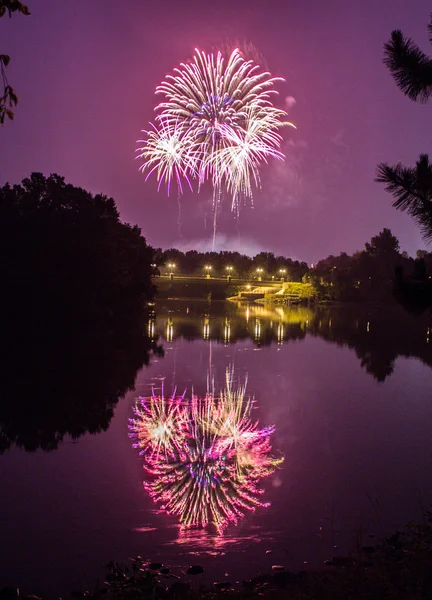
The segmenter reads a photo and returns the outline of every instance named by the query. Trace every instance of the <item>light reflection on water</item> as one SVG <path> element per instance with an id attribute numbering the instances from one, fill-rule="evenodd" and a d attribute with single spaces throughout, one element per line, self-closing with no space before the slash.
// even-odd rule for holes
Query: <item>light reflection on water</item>
<path id="1" fill-rule="evenodd" d="M 212 374 L 211 352 L 209 355 L 209 364 L 207 374 L 207 389 L 205 395 L 197 395 L 193 389 L 178 395 L 175 388 L 171 395 L 165 395 L 163 381 L 159 392 L 153 388 L 150 396 L 139 398 L 133 408 L 134 416 L 129 421 L 130 436 L 133 441 L 133 447 L 139 450 L 145 474 L 143 485 L 149 496 L 169 514 L 177 515 L 182 529 L 212 529 L 216 536 L 222 536 L 228 526 L 237 525 L 248 511 L 253 513 L 258 508 L 268 507 L 269 503 L 262 499 L 261 480 L 272 475 L 283 464 L 283 457 L 272 457 L 270 439 L 275 430 L 274 426 L 261 427 L 252 414 L 255 402 L 246 392 L 246 382 L 239 381 L 232 366 L 227 366 L 225 370 L 225 380 L 221 387 Z"/>
<path id="2" fill-rule="evenodd" d="M 199 303 L 189 303 L 185 301 L 166 301 L 159 309 L 150 320 L 154 337 L 170 343 L 178 339 L 213 341 L 228 346 L 248 339 L 252 341 L 256 349 L 275 344 L 281 346 L 292 341 L 305 339 L 309 336 L 321 338 L 330 343 L 353 348 L 361 362 L 361 366 L 378 381 L 384 381 L 392 372 L 397 356 L 416 357 L 432 367 L 432 351 L 429 345 L 431 317 L 413 318 L 397 307 L 388 308 L 376 307 L 308 307 L 296 306 L 288 307 L 242 303 Z"/>
<path id="3" fill-rule="evenodd" d="M 241 306 L 219 303 L 166 302 L 156 308 L 147 331 L 164 345 L 165 355 L 138 372 L 134 390 L 117 403 L 108 430 L 80 437 L 75 444 L 66 439 L 55 451 L 27 453 L 15 447 L 0 457 L 2 475 L 0 501 L 0 582 L 43 596 L 51 584 L 54 594 L 79 587 L 79 582 L 93 582 L 104 574 L 100 564 L 139 555 L 170 564 L 201 563 L 216 581 L 227 572 L 240 579 L 280 563 L 294 569 L 306 564 L 319 565 L 333 554 L 353 550 L 360 541 L 369 544 L 369 534 L 386 534 L 419 517 L 432 501 L 432 344 L 428 342 L 432 324 L 429 318 L 413 319 L 399 310 L 346 307 L 334 308 Z M 218 537 L 205 530 L 180 530 L 177 518 L 158 509 L 142 488 L 143 466 L 127 435 L 127 423 L 137 398 L 160 390 L 163 381 L 166 392 L 190 390 L 201 396 L 206 394 L 208 369 L 219 382 L 231 363 L 242 381 L 248 373 L 248 391 L 256 401 L 253 415 L 262 428 L 275 425 L 271 452 L 286 459 L 280 469 L 264 481 L 264 498 L 272 506 L 258 509 Z M 74 382 L 64 381 L 65 391 Z"/>
<path id="4" fill-rule="evenodd" d="M 264 424 L 276 423 L 275 448 L 285 456 L 286 462 L 268 483 L 266 490 L 272 506 L 247 518 L 236 531 L 229 530 L 221 539 L 204 531 L 187 531 L 167 543 L 174 546 L 179 544 L 189 552 L 210 553 L 237 547 L 263 553 L 267 540 L 279 556 L 287 556 L 297 564 L 316 564 L 327 555 L 351 548 L 361 529 L 363 536 L 384 534 L 393 523 L 402 524 L 409 519 L 407 505 L 419 516 L 419 496 L 432 496 L 429 475 L 432 471 L 432 446 L 419 416 L 419 410 L 432 423 L 432 408 L 427 400 L 432 382 L 432 373 L 419 364 L 432 366 L 432 354 L 427 341 L 428 317 L 416 321 L 398 309 L 381 312 L 370 308 L 284 307 L 279 306 L 167 303 L 156 314 L 156 331 L 163 339 L 164 325 L 169 319 L 173 343 L 160 366 L 168 381 L 193 382 L 203 390 L 206 378 L 197 376 L 212 364 L 213 372 L 221 374 L 231 360 L 240 372 L 250 374 L 249 391 L 258 399 L 257 411 Z M 404 486 L 409 479 L 414 491 L 410 496 Z M 413 430 L 405 430 L 407 415 Z M 420 455 L 412 446 L 424 448 Z M 421 442 L 415 440 L 420 431 Z"/>
<path id="5" fill-rule="evenodd" d="M 254 543 L 270 542 L 274 540 L 273 536 L 258 525 L 255 527 L 249 524 L 247 532 L 236 534 L 213 535 L 204 529 L 179 529 L 179 533 L 176 539 L 167 542 L 166 546 L 176 545 L 185 548 L 188 554 L 200 556 L 204 554 L 212 556 L 220 555 L 224 555 L 226 549 L 234 550 L 234 548 Z"/>

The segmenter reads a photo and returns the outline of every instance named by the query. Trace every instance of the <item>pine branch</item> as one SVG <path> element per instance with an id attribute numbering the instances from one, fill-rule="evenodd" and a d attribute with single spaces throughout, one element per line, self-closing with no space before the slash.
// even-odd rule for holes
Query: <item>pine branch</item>
<path id="1" fill-rule="evenodd" d="M 391 36 L 391 40 L 384 45 L 384 63 L 391 73 L 398 86 L 410 99 L 424 103 L 427 102 L 432 94 L 432 60 L 409 38 L 405 39 L 401 31 L 397 30 L 392 32 Z M 432 19 L 428 30 L 432 32 Z"/>
<path id="2" fill-rule="evenodd" d="M 414 168 L 405 167 L 400 163 L 394 166 L 390 166 L 385 163 L 380 163 L 377 168 L 377 174 L 376 181 L 386 185 L 385 190 L 394 196 L 393 206 L 399 210 L 408 212 L 413 219 L 420 225 L 423 236 L 427 240 L 432 240 L 432 165 L 427 154 L 421 155 Z"/>
<path id="3" fill-rule="evenodd" d="M 427 27 L 428 30 L 429 40 L 432 45 L 432 12 L 430 16 L 430 21 Z"/>

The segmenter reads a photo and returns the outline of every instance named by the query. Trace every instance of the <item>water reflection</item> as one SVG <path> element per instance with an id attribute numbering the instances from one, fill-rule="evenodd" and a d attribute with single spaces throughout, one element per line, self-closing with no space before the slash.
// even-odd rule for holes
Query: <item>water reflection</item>
<path id="1" fill-rule="evenodd" d="M 153 500 L 169 513 L 178 516 L 182 529 L 211 527 L 220 535 L 229 524 L 236 524 L 247 511 L 254 511 L 256 507 L 269 506 L 261 499 L 263 492 L 259 482 L 273 473 L 284 459 L 272 457 L 270 439 L 275 427 L 260 428 L 258 422 L 252 419 L 253 400 L 246 395 L 246 384 L 235 383 L 233 369 L 227 369 L 224 389 L 217 396 L 212 388 L 203 398 L 192 393 L 191 397 L 173 395 L 167 399 L 154 393 L 148 398 L 140 398 L 134 409 L 134 418 L 130 420 L 130 435 L 143 458 L 143 465 L 146 472 L 145 488 Z"/>
<path id="2" fill-rule="evenodd" d="M 155 340 L 154 322 L 149 324 L 150 338 L 139 319 L 132 319 L 128 322 L 110 323 L 110 327 L 95 324 L 73 322 L 64 325 L 62 330 L 46 325 L 39 331 L 35 328 L 23 332 L 18 326 L 7 337 L 7 352 L 0 363 L 0 454 L 14 445 L 21 447 L 28 451 L 56 449 L 67 434 L 76 439 L 88 432 L 95 433 L 107 430 L 114 413 L 114 408 L 121 397 L 134 387 L 136 374 L 143 366 L 148 364 L 153 353 L 162 354 Z"/>
<path id="3" fill-rule="evenodd" d="M 286 307 L 217 303 L 199 307 L 180 302 L 173 304 L 166 303 L 159 308 L 156 329 L 163 337 L 169 326 L 169 336 L 165 334 L 165 339 L 170 342 L 179 338 L 190 340 L 198 339 L 211 340 L 227 345 L 246 339 L 251 339 L 258 348 L 274 344 L 281 345 L 294 341 L 302 340 L 309 336 L 319 337 L 330 343 L 349 347 L 355 351 L 362 368 L 378 381 L 383 381 L 392 374 L 397 356 L 415 357 L 432 367 L 432 346 L 430 342 L 431 316 L 413 317 L 398 307 L 359 307 L 355 306 L 337 307 Z"/>

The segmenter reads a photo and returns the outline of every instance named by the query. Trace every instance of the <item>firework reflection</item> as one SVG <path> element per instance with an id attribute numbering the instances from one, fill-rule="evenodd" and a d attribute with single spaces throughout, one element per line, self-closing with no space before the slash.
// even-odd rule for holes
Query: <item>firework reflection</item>
<path id="1" fill-rule="evenodd" d="M 146 474 L 144 487 L 154 501 L 168 513 L 178 516 L 182 529 L 211 527 L 220 535 L 229 524 L 236 524 L 249 511 L 270 505 L 262 499 L 263 491 L 259 484 L 262 479 L 271 475 L 284 459 L 272 456 L 270 439 L 275 427 L 260 428 L 258 422 L 252 419 L 253 400 L 246 395 L 246 383 L 235 385 L 233 369 L 227 369 L 224 389 L 217 395 L 212 389 L 203 397 L 194 394 L 189 398 L 174 395 L 166 399 L 153 393 L 150 398 L 140 398 L 134 408 L 134 417 L 129 423 L 130 434 L 136 448 L 140 449 Z"/>

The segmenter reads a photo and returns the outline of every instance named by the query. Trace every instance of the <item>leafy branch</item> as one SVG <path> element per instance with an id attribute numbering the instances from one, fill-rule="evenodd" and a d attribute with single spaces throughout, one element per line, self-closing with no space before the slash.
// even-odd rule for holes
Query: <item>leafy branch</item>
<path id="1" fill-rule="evenodd" d="M 8 65 L 10 61 L 10 57 L 7 55 L 0 55 L 0 72 L 3 94 L 0 98 L 0 124 L 3 124 L 6 117 L 11 120 L 15 117 L 12 108 L 17 105 L 18 100 L 13 88 L 9 84 L 6 76 L 5 69 Z"/>
<path id="2" fill-rule="evenodd" d="M 31 14 L 27 6 L 17 0 L 0 0 L 0 18 L 2 17 L 8 12 L 9 17 L 11 17 L 13 12 L 17 11 L 27 16 Z"/>
<path id="3" fill-rule="evenodd" d="M 4 124 L 6 118 L 12 120 L 14 116 L 13 108 L 17 105 L 18 99 L 14 90 L 8 81 L 6 74 L 6 69 L 10 61 L 9 55 L 5 54 L 0 54 L 0 83 L 1 87 L 0 92 L 0 124 Z M 8 14 L 10 18 L 15 11 L 27 16 L 31 14 L 27 6 L 17 0 L 0 0 L 0 18 L 7 14 Z"/>

